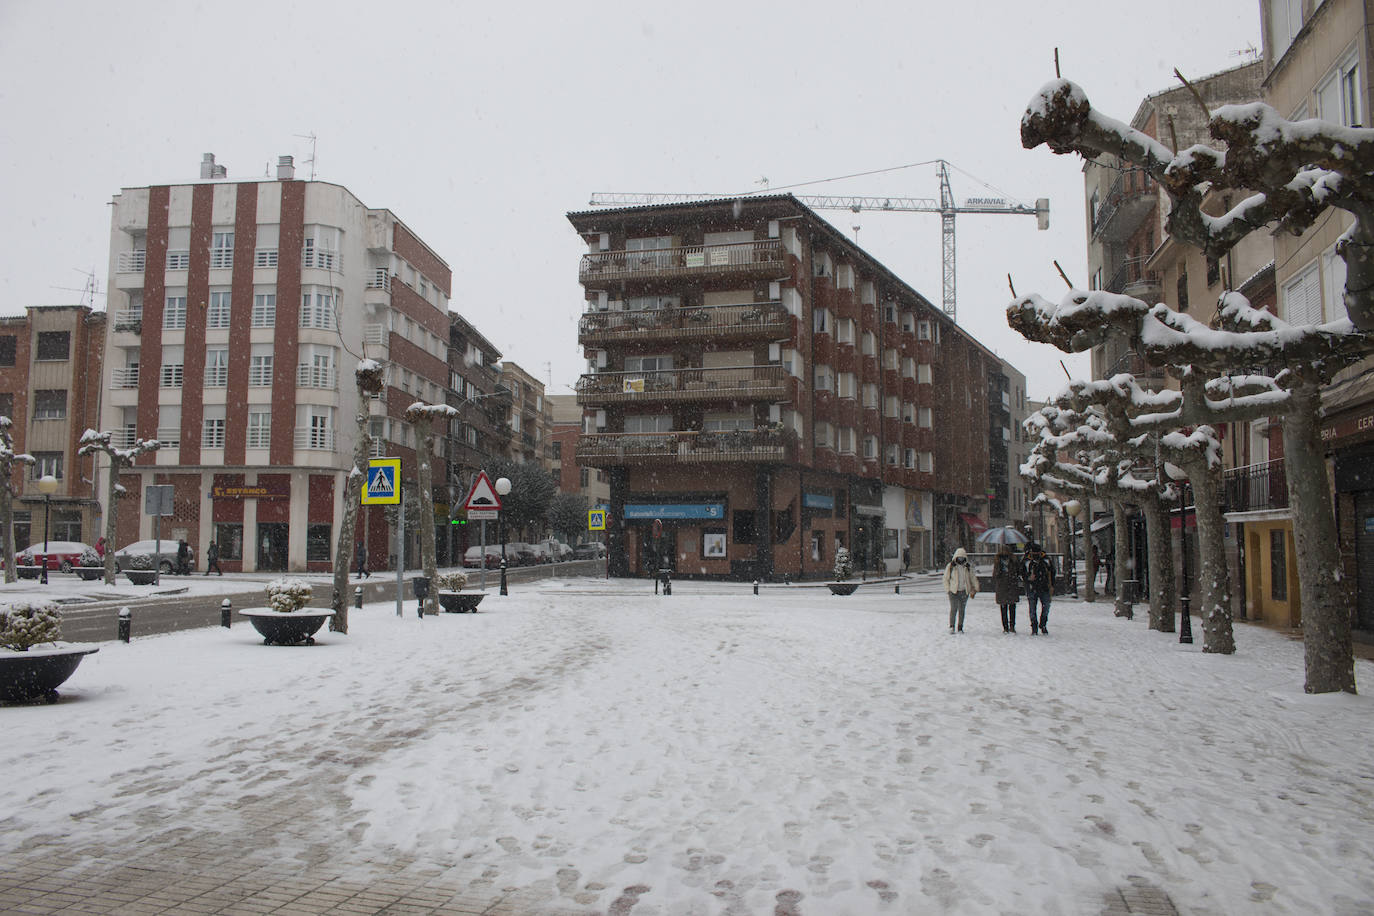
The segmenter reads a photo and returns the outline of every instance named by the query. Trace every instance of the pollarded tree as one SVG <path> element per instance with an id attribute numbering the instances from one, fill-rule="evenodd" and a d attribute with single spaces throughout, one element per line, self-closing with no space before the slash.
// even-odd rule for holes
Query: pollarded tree
<path id="1" fill-rule="evenodd" d="M 132 466 L 140 455 L 161 449 L 161 443 L 156 440 L 137 439 L 131 447 L 125 448 L 113 446 L 113 432 L 86 429 L 79 441 L 78 455 L 103 453 L 109 457 L 110 465 L 107 486 L 107 504 L 105 524 L 104 584 L 114 585 L 116 580 L 115 560 L 118 499 L 126 494 L 125 488 L 119 483 L 119 476 L 124 469 Z"/>
<path id="2" fill-rule="evenodd" d="M 356 431 L 353 460 L 346 483 L 344 499 L 344 513 L 335 547 L 331 606 L 335 613 L 330 620 L 331 631 L 347 634 L 348 625 L 347 586 L 361 496 L 370 462 L 371 438 L 368 428 L 371 398 L 383 391 L 384 369 L 376 360 L 364 358 L 359 361 L 355 370 L 355 384 L 357 399 L 355 418 Z"/>
<path id="3" fill-rule="evenodd" d="M 0 416 L 0 476 L 0 530 L 0 557 L 10 558 L 14 557 L 12 518 L 12 500 L 16 493 L 13 481 L 14 466 L 32 466 L 36 460 L 28 454 L 15 453 L 11 430 L 13 425 L 10 417 Z M 17 581 L 13 562 L 5 562 L 4 567 L 4 581 L 9 582 Z"/>
<path id="4" fill-rule="evenodd" d="M 458 414 L 457 408 L 446 405 L 432 405 L 421 402 L 413 402 L 402 417 L 415 428 L 417 436 L 417 450 L 421 557 L 423 574 L 432 585 L 424 601 L 425 614 L 438 615 L 436 550 L 435 546 L 432 467 L 434 451 L 434 422 L 454 419 Z"/>
<path id="5" fill-rule="evenodd" d="M 547 518 L 551 529 L 570 541 L 587 530 L 587 501 L 582 495 L 560 492 L 553 497 L 549 506 Z"/>
<path id="6" fill-rule="evenodd" d="M 1221 377 L 1263 366 L 1274 383 L 1269 414 L 1282 416 L 1289 500 L 1293 512 L 1308 692 L 1356 691 L 1349 614 L 1344 598 L 1333 507 L 1320 438 L 1321 389 L 1341 369 L 1374 352 L 1374 171 L 1374 130 L 1346 128 L 1317 120 L 1289 122 L 1265 104 L 1227 105 L 1208 115 L 1211 135 L 1226 144 L 1225 153 L 1199 144 L 1176 153 L 1157 140 L 1093 109 L 1081 87 L 1062 79 L 1046 84 L 1032 99 L 1020 123 L 1025 148 L 1046 144 L 1056 153 L 1077 153 L 1087 158 L 1109 153 L 1146 171 L 1167 193 L 1171 201 L 1167 230 L 1172 237 L 1218 259 L 1250 232 L 1262 229 L 1302 233 L 1331 207 L 1347 211 L 1355 220 L 1336 248 L 1346 265 L 1345 318 L 1325 325 L 1295 326 L 1253 308 L 1236 292 L 1222 295 L 1215 329 L 1172 310 L 1111 293 L 1074 291 L 1057 308 L 1034 296 L 1008 306 L 1009 321 L 1028 338 L 1052 343 L 1069 352 L 1080 352 L 1115 335 L 1127 338 L 1149 362 L 1182 374 Z M 1202 205 L 1208 195 L 1225 190 L 1244 192 L 1247 197 L 1221 217 L 1208 216 Z"/>

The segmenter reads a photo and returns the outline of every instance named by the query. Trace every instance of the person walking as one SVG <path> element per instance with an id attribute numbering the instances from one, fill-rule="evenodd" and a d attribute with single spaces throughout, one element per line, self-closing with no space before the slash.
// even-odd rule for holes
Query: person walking
<path id="1" fill-rule="evenodd" d="M 98 555 L 103 559 L 106 548 L 106 538 L 102 535 L 97 541 L 94 546 L 94 548 Z"/>
<path id="2" fill-rule="evenodd" d="M 1055 581 L 1055 572 L 1053 566 L 1040 546 L 1032 541 L 1027 547 L 1024 565 L 1024 582 L 1032 631 L 1032 635 L 1047 635 L 1047 622 Z M 1037 604 L 1040 605 L 1039 616 L 1037 620 Z"/>
<path id="3" fill-rule="evenodd" d="M 908 545 L 903 547 L 902 557 L 903 569 L 903 573 L 908 572 L 910 565 L 910 547 Z"/>
<path id="4" fill-rule="evenodd" d="M 359 579 L 366 578 L 370 578 L 370 574 L 367 568 L 367 551 L 364 542 L 360 540 L 356 544 L 355 555 L 356 575 Z"/>
<path id="5" fill-rule="evenodd" d="M 949 630 L 951 634 L 963 632 L 966 605 L 969 599 L 977 594 L 978 588 L 977 576 L 969 563 L 965 549 L 960 547 L 955 550 L 953 558 L 945 568 L 943 576 L 943 584 L 950 602 Z"/>
<path id="6" fill-rule="evenodd" d="M 188 543 L 184 538 L 179 541 L 176 556 L 176 571 L 178 575 L 189 575 L 190 571 L 190 562 L 191 552 Z"/>
<path id="7" fill-rule="evenodd" d="M 1023 577 L 1022 562 L 1009 545 L 1002 545 L 995 560 L 993 580 L 995 597 L 1000 609 L 1003 631 L 1008 634 L 1015 633 L 1017 601 L 1019 597 L 1021 581 Z"/>
<path id="8" fill-rule="evenodd" d="M 207 548 L 207 568 L 204 575 L 208 577 L 212 569 L 220 576 L 224 575 L 219 563 L 219 551 L 216 542 L 212 541 Z"/>

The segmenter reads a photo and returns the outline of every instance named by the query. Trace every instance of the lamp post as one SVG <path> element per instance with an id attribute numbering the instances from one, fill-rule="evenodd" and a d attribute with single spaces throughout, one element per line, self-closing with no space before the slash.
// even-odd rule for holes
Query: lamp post
<path id="1" fill-rule="evenodd" d="M 499 534 L 501 542 L 500 582 L 499 594 L 503 596 L 508 595 L 507 576 L 507 562 L 506 551 L 505 512 L 504 507 L 498 514 Z M 500 477 L 495 482 L 494 486 L 498 496 L 503 497 L 509 494 L 512 488 L 511 481 L 505 477 Z"/>
<path id="2" fill-rule="evenodd" d="M 42 584 L 48 585 L 48 545 L 51 495 L 58 489 L 58 481 L 52 474 L 41 476 L 36 483 L 37 488 L 44 497 L 45 512 L 44 535 L 44 546 L 41 573 Z"/>
<path id="3" fill-rule="evenodd" d="M 1069 519 L 1069 544 L 1070 548 L 1069 567 L 1069 586 L 1075 598 L 1079 597 L 1076 570 L 1076 532 L 1077 526 L 1076 519 L 1082 510 L 1082 505 L 1077 499 L 1067 501 L 1062 507 Z"/>

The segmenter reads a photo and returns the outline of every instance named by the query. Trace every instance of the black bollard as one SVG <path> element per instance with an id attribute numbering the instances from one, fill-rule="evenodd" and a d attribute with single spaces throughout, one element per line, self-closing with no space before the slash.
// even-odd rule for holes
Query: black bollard
<path id="1" fill-rule="evenodd" d="M 361 610 L 363 605 L 363 591 L 361 586 L 356 586 L 354 594 L 354 606 L 356 609 Z"/>
<path id="2" fill-rule="evenodd" d="M 230 599 L 227 598 L 222 601 L 221 608 L 221 626 L 225 628 L 231 628 L 231 618 L 232 604 Z"/>
<path id="3" fill-rule="evenodd" d="M 128 606 L 121 608 L 118 614 L 117 638 L 126 643 L 130 642 L 131 636 L 131 610 Z"/>
<path id="4" fill-rule="evenodd" d="M 756 597 L 759 593 L 759 580 L 755 579 L 753 582 L 753 593 Z"/>
<path id="5" fill-rule="evenodd" d="M 899 595 L 901 592 L 901 587 L 900 582 L 894 586 L 894 593 Z"/>
<path id="6" fill-rule="evenodd" d="M 663 571 L 663 579 L 664 587 L 663 594 L 666 596 L 671 595 L 671 577 L 670 570 L 665 568 Z"/>

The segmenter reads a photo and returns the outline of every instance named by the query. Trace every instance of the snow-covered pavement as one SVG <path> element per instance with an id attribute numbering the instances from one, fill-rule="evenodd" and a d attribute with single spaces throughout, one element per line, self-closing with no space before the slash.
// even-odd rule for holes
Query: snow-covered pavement
<path id="1" fill-rule="evenodd" d="M 933 581 L 836 598 L 823 589 L 675 582 L 672 597 L 655 597 L 649 581 L 545 580 L 484 601 L 481 614 L 397 618 L 388 602 L 353 612 L 349 636 L 322 633 L 316 647 L 265 647 L 247 625 L 106 644 L 65 684 L 59 705 L 0 708 L 0 855 L 16 863 L 58 848 L 100 860 L 119 848 L 150 862 L 173 860 L 190 837 L 292 874 L 335 874 L 366 883 L 398 861 L 423 863 L 428 880 L 526 912 L 649 914 L 1101 913 L 1104 896 L 1133 883 L 1163 888 L 1182 914 L 1374 912 L 1372 701 L 1364 696 L 1303 694 L 1302 644 L 1266 630 L 1238 626 L 1236 656 L 1217 657 L 1112 615 L 1109 604 L 1054 603 L 1049 638 L 1004 634 L 989 596 L 974 599 L 963 636 L 946 632 L 947 606 Z M 1357 662 L 1362 687 L 1374 669 Z"/>

